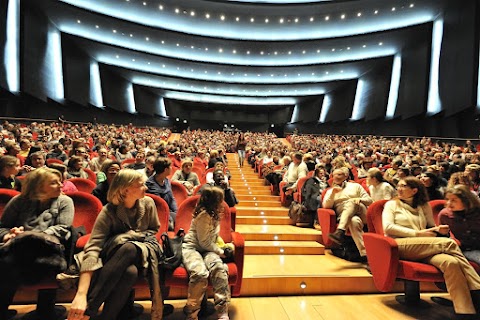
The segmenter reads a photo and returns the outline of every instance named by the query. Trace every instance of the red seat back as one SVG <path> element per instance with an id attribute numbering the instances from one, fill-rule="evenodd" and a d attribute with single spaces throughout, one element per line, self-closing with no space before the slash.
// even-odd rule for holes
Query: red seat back
<path id="1" fill-rule="evenodd" d="M 154 200 L 157 210 L 158 217 L 160 222 L 160 228 L 156 236 L 159 241 L 160 237 L 163 232 L 167 232 L 168 230 L 168 224 L 170 211 L 168 205 L 164 199 L 159 196 L 147 193 L 146 196 L 148 196 Z"/>
<path id="2" fill-rule="evenodd" d="M 179 207 L 177 213 L 175 225 L 175 233 L 182 227 L 188 234 L 193 216 L 193 213 L 197 203 L 200 196 L 192 196 L 185 200 Z M 225 242 L 227 243 L 232 241 L 231 228 L 231 223 L 230 210 L 227 204 L 224 201 L 224 214 L 220 222 L 220 235 Z"/>
<path id="3" fill-rule="evenodd" d="M 83 168 L 83 169 L 88 175 L 88 179 L 95 183 L 96 183 L 96 176 L 95 172 L 88 168 Z"/>
<path id="4" fill-rule="evenodd" d="M 382 215 L 385 204 L 388 200 L 378 200 L 373 203 L 368 207 L 367 212 L 367 223 L 369 232 L 376 233 L 382 235 L 384 234 L 383 228 Z"/>
<path id="5" fill-rule="evenodd" d="M 101 210 L 102 210 L 103 206 L 100 200 L 91 194 L 82 191 L 79 191 L 66 194 L 72 199 L 74 203 L 75 211 L 73 222 L 74 227 L 84 226 L 87 232 L 87 233 L 91 233 L 96 219 Z"/>
<path id="6" fill-rule="evenodd" d="M 46 160 L 46 164 L 49 165 L 53 163 L 61 164 L 65 163 L 62 160 L 54 158 L 50 158 Z"/>
<path id="7" fill-rule="evenodd" d="M 429 201 L 429 205 L 431 206 L 434 220 L 436 225 L 440 224 L 439 223 L 439 214 L 441 210 L 445 207 L 446 201 L 442 199 L 438 199 L 440 200 L 435 200 Z"/>
<path id="8" fill-rule="evenodd" d="M 188 193 L 186 187 L 182 184 L 176 181 L 171 181 L 171 185 L 173 194 L 176 201 L 178 207 L 185 199 L 189 198 L 188 197 Z"/>
<path id="9" fill-rule="evenodd" d="M 10 189 L 0 189 L 0 219 L 2 215 L 4 208 L 9 201 L 15 196 L 21 194 L 18 191 Z"/>
<path id="10" fill-rule="evenodd" d="M 126 166 L 135 162 L 135 158 L 128 158 L 124 160 L 121 163 L 121 167 L 124 168 Z"/>
<path id="11" fill-rule="evenodd" d="M 92 193 L 96 186 L 96 184 L 89 179 L 81 178 L 72 178 L 67 180 L 71 182 L 77 187 L 78 191 L 80 191 L 88 193 Z"/>

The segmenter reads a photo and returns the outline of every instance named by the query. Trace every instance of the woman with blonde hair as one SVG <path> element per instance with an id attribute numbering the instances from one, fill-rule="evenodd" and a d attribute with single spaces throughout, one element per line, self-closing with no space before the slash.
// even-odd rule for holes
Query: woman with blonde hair
<path id="1" fill-rule="evenodd" d="M 61 174 L 56 170 L 48 168 L 38 168 L 27 175 L 22 185 L 22 192 L 10 200 L 5 207 L 0 222 L 0 247 L 6 244 L 27 231 L 44 234 L 55 238 L 64 243 L 71 237 L 70 227 L 73 221 L 74 211 L 74 205 L 71 198 L 62 194 Z M 7 319 L 13 314 L 8 308 L 18 287 L 33 279 L 43 279 L 47 271 L 34 267 L 39 259 L 47 259 L 38 251 L 27 250 L 16 254 L 22 254 L 21 263 L 13 259 L 2 259 L 0 266 L 0 319 Z"/>
<path id="2" fill-rule="evenodd" d="M 132 287 L 141 273 L 148 271 L 152 295 L 152 319 L 161 319 L 162 312 L 161 294 L 159 289 L 158 266 L 158 259 L 160 250 L 158 242 L 155 236 L 159 229 L 160 225 L 154 200 L 144 195 L 147 189 L 145 185 L 146 177 L 140 172 L 130 169 L 123 169 L 117 173 L 110 186 L 107 197 L 108 203 L 102 210 L 97 218 L 90 238 L 84 249 L 81 259 L 79 284 L 77 293 L 73 301 L 69 312 L 68 319 L 87 319 L 96 315 L 100 306 L 104 304 L 101 319 L 107 320 L 122 319 L 128 319 L 128 312 L 121 312 L 124 307 L 132 298 L 130 294 Z"/>

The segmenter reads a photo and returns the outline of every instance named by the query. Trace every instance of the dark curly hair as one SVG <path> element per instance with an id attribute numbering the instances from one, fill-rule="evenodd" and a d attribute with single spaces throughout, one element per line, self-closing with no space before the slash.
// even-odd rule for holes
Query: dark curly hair
<path id="1" fill-rule="evenodd" d="M 217 187 L 213 187 L 206 185 L 202 190 L 202 192 L 194 211 L 193 216 L 195 218 L 204 210 L 211 216 L 216 220 L 220 219 L 219 213 L 219 209 L 223 204 L 224 198 L 224 194 L 223 190 Z"/>
<path id="2" fill-rule="evenodd" d="M 412 207 L 416 208 L 416 207 L 425 205 L 429 200 L 428 194 L 424 185 L 421 181 L 421 180 L 415 177 L 409 176 L 399 180 L 405 182 L 407 186 L 411 188 L 412 189 L 417 189 L 417 193 L 413 196 L 413 202 Z"/>

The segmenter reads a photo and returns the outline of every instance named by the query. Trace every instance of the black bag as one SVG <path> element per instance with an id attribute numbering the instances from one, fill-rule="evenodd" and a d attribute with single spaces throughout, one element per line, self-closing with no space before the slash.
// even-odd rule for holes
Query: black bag
<path id="1" fill-rule="evenodd" d="M 162 245 L 162 249 L 163 253 L 159 260 L 159 266 L 164 269 L 173 270 L 180 266 L 182 262 L 182 245 L 185 234 L 184 228 L 179 230 L 174 238 L 169 238 L 167 233 L 165 232 L 161 235 Z"/>
<path id="2" fill-rule="evenodd" d="M 359 262 L 361 261 L 361 257 L 357 247 L 352 237 L 348 236 L 345 236 L 345 240 L 343 244 L 339 246 L 333 247 L 331 249 L 333 255 L 346 260 L 354 262 Z"/>

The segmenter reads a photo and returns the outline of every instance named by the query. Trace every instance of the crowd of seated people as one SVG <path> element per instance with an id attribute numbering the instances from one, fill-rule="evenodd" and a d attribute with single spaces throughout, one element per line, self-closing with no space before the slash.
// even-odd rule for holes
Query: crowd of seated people
<path id="1" fill-rule="evenodd" d="M 470 141 L 459 144 L 438 142 L 428 138 L 391 138 L 371 136 L 295 135 L 288 137 L 289 145 L 282 143 L 274 134 L 245 132 L 243 136 L 247 161 L 270 183 L 274 194 L 284 194 L 286 199 L 293 198 L 294 193 L 300 193 L 310 215 L 307 225 L 312 227 L 316 219 L 315 207 L 332 208 L 337 215 L 339 224 L 336 231 L 329 236 L 335 243 L 342 244 L 349 229 L 363 262 L 367 261 L 362 239 L 366 209 L 373 201 L 397 199 L 396 186 L 408 177 L 417 177 L 424 187 L 429 199 L 443 199 L 445 191 L 451 196 L 453 191 L 446 191 L 458 185 L 464 185 L 477 198 L 480 191 L 480 153 Z M 107 196 L 110 184 L 121 168 L 130 168 L 142 173 L 147 181 L 147 192 L 163 197 L 169 205 L 171 213 L 170 229 L 173 229 L 177 207 L 170 181 L 177 181 L 185 187 L 189 196 L 202 191 L 201 185 L 207 184 L 220 187 L 230 207 L 236 204 L 235 194 L 229 185 L 228 166 L 238 165 L 228 163 L 225 153 L 236 152 L 239 135 L 235 133 L 204 130 L 190 130 L 182 132 L 178 140 L 171 142 L 166 141 L 171 132 L 167 129 L 124 126 L 58 123 L 17 124 L 5 122 L 0 127 L 2 133 L 0 151 L 4 154 L 1 171 L 3 187 L 19 190 L 21 182 L 18 178 L 46 165 L 54 158 L 66 166 L 65 174 L 67 179 L 75 177 L 90 178 L 89 171 L 95 173 L 97 186 L 93 192 L 104 204 L 108 203 Z"/>

